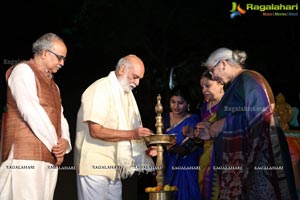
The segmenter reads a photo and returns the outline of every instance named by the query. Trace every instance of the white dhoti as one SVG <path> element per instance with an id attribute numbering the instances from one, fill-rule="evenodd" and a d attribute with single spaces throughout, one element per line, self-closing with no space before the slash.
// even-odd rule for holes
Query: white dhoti
<path id="1" fill-rule="evenodd" d="M 0 199 L 3 200 L 53 200 L 54 193 L 57 180 L 58 170 L 55 166 L 50 163 L 45 162 L 41 161 L 27 160 L 17 160 L 13 159 L 13 150 L 12 150 L 7 160 L 2 163 L 0 169 Z"/>
<path id="2" fill-rule="evenodd" d="M 92 175 L 85 176 L 81 176 L 77 174 L 77 179 L 78 199 L 81 200 L 96 200 L 94 199 L 101 200 L 121 200 L 122 198 L 122 182 L 119 180 L 111 180 L 108 178 L 104 176 Z"/>

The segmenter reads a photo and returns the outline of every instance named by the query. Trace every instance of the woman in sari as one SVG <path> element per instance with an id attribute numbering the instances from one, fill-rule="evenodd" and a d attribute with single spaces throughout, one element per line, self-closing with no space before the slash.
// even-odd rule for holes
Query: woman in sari
<path id="1" fill-rule="evenodd" d="M 187 88 L 182 86 L 177 86 L 172 89 L 170 99 L 170 106 L 171 112 L 164 114 L 163 118 L 164 124 L 165 134 L 176 134 L 176 143 L 167 147 L 167 151 L 164 151 L 165 167 L 165 184 L 178 187 L 178 191 L 175 195 L 175 199 L 182 200 L 201 199 L 198 181 L 198 169 L 199 159 L 202 151 L 202 147 L 198 147 L 192 139 L 188 140 L 189 138 L 193 138 L 192 134 L 195 126 L 200 120 L 198 115 L 189 113 L 189 105 L 190 99 Z M 193 145 L 186 145 L 191 144 Z"/>
<path id="2" fill-rule="evenodd" d="M 226 48 L 219 48 L 210 55 L 205 64 L 214 79 L 224 83 L 231 83 L 220 102 L 217 112 L 217 121 L 212 124 L 209 130 L 211 137 L 214 137 L 216 156 L 216 164 L 220 177 L 220 199 L 229 199 L 233 200 L 238 199 L 297 199 L 290 156 L 284 135 L 278 124 L 276 124 L 274 110 L 274 97 L 270 86 L 263 76 L 257 72 L 244 69 L 244 64 L 247 56 L 245 52 L 237 50 L 233 51 Z"/>
<path id="3" fill-rule="evenodd" d="M 198 132 L 196 132 L 197 136 L 201 137 L 204 141 L 204 148 L 203 153 L 201 156 L 199 164 L 200 168 L 199 173 L 199 183 L 202 199 L 209 200 L 215 200 L 219 198 L 219 185 L 217 173 L 214 169 L 215 161 L 213 141 L 210 137 L 208 132 L 205 136 L 205 134 L 200 134 L 201 127 L 210 126 L 208 125 L 216 120 L 216 113 L 218 108 L 218 104 L 222 97 L 224 93 L 223 86 L 220 82 L 213 80 L 211 75 L 207 69 L 201 76 L 200 83 L 204 97 L 205 102 L 202 105 L 200 113 L 201 121 L 196 126 Z"/>

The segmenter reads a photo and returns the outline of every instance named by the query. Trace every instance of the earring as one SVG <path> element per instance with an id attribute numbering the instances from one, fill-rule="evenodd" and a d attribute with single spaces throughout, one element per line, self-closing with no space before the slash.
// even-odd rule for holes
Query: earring
<path id="1" fill-rule="evenodd" d="M 188 103 L 187 107 L 187 111 L 190 111 L 190 105 Z"/>

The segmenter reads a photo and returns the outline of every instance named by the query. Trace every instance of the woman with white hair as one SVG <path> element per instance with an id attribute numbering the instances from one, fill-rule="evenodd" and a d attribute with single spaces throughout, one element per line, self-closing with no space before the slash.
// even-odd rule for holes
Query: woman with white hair
<path id="1" fill-rule="evenodd" d="M 237 50 L 233 51 L 227 48 L 219 48 L 210 54 L 207 60 L 204 64 L 210 72 L 214 79 L 226 84 L 230 84 L 220 102 L 217 112 L 217 121 L 211 124 L 209 129 L 211 137 L 213 137 L 216 150 L 216 165 L 214 168 L 219 171 L 220 185 L 220 199 L 297 199 L 292 170 L 290 157 L 285 137 L 275 119 L 274 110 L 275 103 L 271 87 L 262 75 L 255 71 L 245 69 L 244 65 L 247 55 L 244 51 Z"/>

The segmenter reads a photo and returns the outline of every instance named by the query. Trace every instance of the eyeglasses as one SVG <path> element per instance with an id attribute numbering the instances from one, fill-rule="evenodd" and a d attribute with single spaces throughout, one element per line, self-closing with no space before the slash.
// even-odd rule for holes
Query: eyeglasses
<path id="1" fill-rule="evenodd" d="M 208 70 L 211 75 L 213 75 L 214 69 L 215 68 L 220 64 L 221 60 L 219 60 L 214 66 L 209 68 Z"/>
<path id="2" fill-rule="evenodd" d="M 66 57 L 65 57 L 61 55 L 59 55 L 52 51 L 48 49 L 46 49 L 46 50 L 56 56 L 59 61 L 61 62 L 62 60 L 65 61 L 66 61 Z"/>

